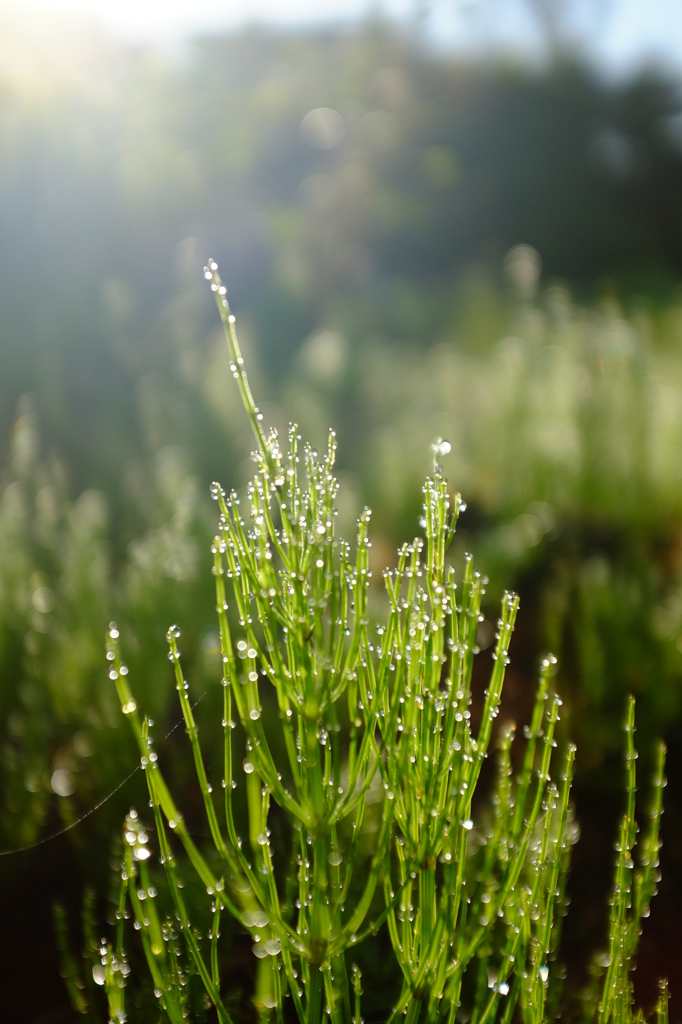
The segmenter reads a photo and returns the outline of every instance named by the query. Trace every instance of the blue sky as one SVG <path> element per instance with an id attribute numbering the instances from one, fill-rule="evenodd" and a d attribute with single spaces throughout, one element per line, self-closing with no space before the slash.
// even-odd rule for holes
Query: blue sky
<path id="1" fill-rule="evenodd" d="M 362 16 L 372 4 L 392 16 L 405 19 L 413 16 L 416 0 L 283 0 L 106 0 L 0 0 L 0 9 L 20 11 L 24 19 L 69 14 L 84 15 L 126 39 L 174 45 L 192 33 L 233 28 L 251 19 L 287 25 L 345 21 Z M 682 69 L 682 0 L 547 0 L 562 5 L 569 12 L 564 24 L 601 65 L 617 73 L 644 62 L 666 63 Z M 538 31 L 530 12 L 530 0 L 421 0 L 430 6 L 429 33 L 442 46 L 471 51 L 510 46 L 532 51 L 537 49 Z"/>

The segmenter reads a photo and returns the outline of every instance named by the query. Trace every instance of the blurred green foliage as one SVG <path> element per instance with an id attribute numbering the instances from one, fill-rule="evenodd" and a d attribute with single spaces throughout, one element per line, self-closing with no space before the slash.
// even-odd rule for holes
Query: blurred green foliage
<path id="1" fill-rule="evenodd" d="M 195 669 L 201 679 L 214 656 L 212 634 L 203 635 L 206 611 L 211 609 L 210 588 L 195 582 L 201 546 L 209 525 L 198 500 L 196 480 L 184 473 L 176 451 L 161 451 L 145 483 L 147 531 L 131 544 L 124 564 L 113 564 L 105 495 L 91 490 L 70 501 L 61 464 L 41 455 L 39 436 L 31 410 L 26 407 L 14 428 L 11 467 L 0 500 L 0 697 L 4 727 L 1 765 L 3 846 L 30 843 L 39 837 L 50 810 L 50 793 L 57 794 L 62 823 L 68 824 L 120 782 L 135 755 L 126 735 L 121 736 L 120 717 L 103 662 L 101 638 L 113 613 L 134 622 L 129 656 L 142 672 L 145 688 L 155 712 L 164 715 L 165 649 L 158 625 L 180 609 L 189 625 L 190 647 L 196 650 Z"/>
<path id="2" fill-rule="evenodd" d="M 369 417 L 360 460 L 363 495 L 369 495 L 382 524 L 392 515 L 410 517 L 427 446 L 438 436 L 447 437 L 453 452 L 443 460 L 448 474 L 469 501 L 460 548 L 473 548 L 491 578 L 514 584 L 537 608 L 534 643 L 559 655 L 564 689 L 572 695 L 576 720 L 572 725 L 584 764 L 597 763 L 603 751 L 618 746 L 617 712 L 626 691 L 642 694 L 640 729 L 650 734 L 663 728 L 679 713 L 681 672 L 680 529 L 682 417 L 679 322 L 673 309 L 657 322 L 639 308 L 628 320 L 612 302 L 591 311 L 574 307 L 566 290 L 552 286 L 535 302 L 510 306 L 499 322 L 497 343 L 485 344 L 485 308 L 495 296 L 470 296 L 469 320 L 427 351 L 404 347 L 399 357 L 385 346 L 375 345 L 365 356 L 361 387 Z M 534 256 L 524 249 L 513 251 L 513 261 Z M 487 642 L 492 640 L 495 611 L 491 611 Z"/>
<path id="3" fill-rule="evenodd" d="M 433 54 L 378 19 L 356 30 L 301 34 L 252 29 L 231 37 L 199 39 L 174 60 L 86 35 L 40 41 L 36 25 L 24 40 L 5 25 L 0 53 L 0 330 L 4 345 L 0 405 L 6 437 L 19 395 L 35 390 L 50 439 L 64 457 L 78 489 L 95 486 L 114 492 L 127 459 L 170 442 L 188 444 L 195 473 L 209 480 L 230 464 L 215 413 L 205 413 L 189 387 L 211 323 L 209 302 L 199 288 L 199 271 L 208 252 L 219 259 L 242 320 L 247 316 L 262 355 L 265 376 L 275 392 L 296 372 L 291 359 L 310 332 L 340 324 L 359 354 L 372 337 L 430 345 L 467 303 L 457 289 L 466 268 L 497 265 L 509 247 L 524 241 L 541 251 L 546 272 L 593 295 L 596 281 L 614 280 L 627 292 L 669 297 L 682 269 L 682 150 L 677 83 L 649 73 L 612 85 L 578 63 L 562 62 L 540 71 L 517 63 L 469 64 Z M 119 501 L 113 527 L 119 535 L 130 525 L 125 503 Z M 494 302 L 486 319 L 495 340 Z M 150 408 L 159 413 L 150 429 Z"/>

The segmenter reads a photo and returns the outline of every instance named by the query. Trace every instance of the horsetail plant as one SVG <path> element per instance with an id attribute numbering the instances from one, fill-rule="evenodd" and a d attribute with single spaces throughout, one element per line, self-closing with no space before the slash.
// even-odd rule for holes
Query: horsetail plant
<path id="1" fill-rule="evenodd" d="M 214 261 L 204 268 L 225 329 L 230 365 L 255 436 L 257 472 L 244 503 L 212 484 L 220 516 L 212 550 L 222 660 L 224 759 L 221 801 L 215 799 L 205 765 L 174 625 L 168 632 L 169 653 L 210 832 L 211 850 L 200 850 L 170 792 L 152 740 L 149 719 L 140 717 L 113 622 L 106 641 L 111 676 L 137 742 L 147 781 L 159 858 L 165 873 L 165 918 L 154 902 L 149 834 L 133 809 L 126 820 L 117 931 L 113 945 L 103 941 L 94 979 L 106 987 L 111 1021 L 125 1021 L 124 990 L 129 967 L 123 942 L 125 916 L 132 913 L 159 1003 L 173 1024 L 190 1014 L 188 979 L 197 978 L 221 1024 L 234 1020 L 221 972 L 220 920 L 227 914 L 251 937 L 255 956 L 254 1004 L 261 1021 L 361 1024 L 361 946 L 381 931 L 395 958 L 394 984 L 382 1007 L 388 1024 L 448 1022 L 539 1024 L 547 1019 L 570 846 L 575 836 L 569 804 L 575 747 L 557 756 L 554 736 L 561 703 L 550 687 L 555 658 L 544 658 L 533 712 L 516 778 L 512 764 L 513 724 L 495 729 L 519 599 L 512 593 L 503 596 L 488 686 L 480 701 L 474 681 L 476 637 L 486 583 L 467 554 L 460 582 L 445 557 L 464 503 L 451 494 L 438 464 L 424 486 L 424 537 L 401 547 L 396 568 L 384 572 L 387 603 L 383 621 L 371 627 L 369 509 L 360 515 L 355 551 L 335 533 L 334 432 L 323 455 L 304 444 L 292 425 L 285 450 L 274 430 L 267 433 L 251 393 L 226 295 Z M 631 771 L 611 925 L 611 960 L 598 1013 L 599 1024 L 626 1019 L 630 1000 L 626 969 L 653 891 L 660 811 L 660 784 L 641 870 L 629 888 L 634 830 L 634 760 L 629 746 Z M 202 886 L 212 919 L 207 946 L 189 918 L 190 908 L 178 878 L 179 846 Z M 490 806 L 481 805 L 478 793 L 483 763 L 495 748 L 497 768 Z M 272 817 L 287 820 L 288 858 L 271 836 Z M 248 830 L 242 838 L 235 789 L 245 786 Z M 657 1018 L 666 1017 L 661 995 Z"/>
<path id="2" fill-rule="evenodd" d="M 662 812 L 662 791 L 665 785 L 664 768 L 666 749 L 662 741 L 656 746 L 649 820 L 640 845 L 639 867 L 635 868 L 633 855 L 638 829 L 635 817 L 636 769 L 634 698 L 630 696 L 625 720 L 626 746 L 626 775 L 627 805 L 620 824 L 618 841 L 616 847 L 617 854 L 609 920 L 609 945 L 602 994 L 598 1009 L 598 1024 L 606 1024 L 610 1021 L 629 1022 L 635 1019 L 633 988 L 630 971 L 640 936 L 642 919 L 649 916 L 650 904 L 659 880 L 660 823 Z M 662 982 L 656 1016 L 667 1018 L 667 982 Z"/>

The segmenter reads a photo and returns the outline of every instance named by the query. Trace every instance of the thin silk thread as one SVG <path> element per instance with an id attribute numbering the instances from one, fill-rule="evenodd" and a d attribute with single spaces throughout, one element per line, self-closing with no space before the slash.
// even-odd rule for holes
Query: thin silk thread
<path id="1" fill-rule="evenodd" d="M 0 851 L 0 857 L 5 857 L 29 851 L 44 845 L 65 834 L 74 828 L 97 811 L 113 797 L 136 773 L 142 767 L 138 764 L 110 793 L 75 821 L 56 832 L 33 843 L 15 849 Z M 176 729 L 183 723 L 184 719 L 180 719 L 165 736 L 164 740 L 169 738 Z M 192 706 L 193 710 L 209 691 L 205 691 Z"/>

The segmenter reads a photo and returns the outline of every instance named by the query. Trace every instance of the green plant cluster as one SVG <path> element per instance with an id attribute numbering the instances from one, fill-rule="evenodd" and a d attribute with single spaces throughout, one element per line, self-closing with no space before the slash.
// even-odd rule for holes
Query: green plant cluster
<path id="1" fill-rule="evenodd" d="M 360 511 L 357 495 L 366 493 L 374 510 L 372 603 L 380 592 L 377 573 L 390 558 L 397 538 L 416 520 L 425 453 L 435 438 L 446 436 L 452 451 L 440 457 L 470 502 L 452 546 L 456 563 L 472 546 L 486 575 L 521 590 L 537 605 L 527 646 L 554 650 L 561 664 L 560 687 L 583 764 L 595 764 L 619 746 L 619 711 L 628 690 L 638 697 L 640 731 L 650 740 L 678 719 L 682 676 L 682 575 L 680 567 L 678 445 L 682 442 L 679 361 L 672 335 L 676 311 L 669 309 L 667 328 L 643 317 L 627 322 L 613 306 L 590 311 L 573 307 L 566 292 L 553 287 L 531 302 L 504 305 L 498 291 L 471 291 L 465 320 L 450 338 L 424 353 L 409 347 L 369 346 L 359 367 L 347 347 L 353 394 L 364 399 L 354 424 L 348 422 L 343 375 L 320 380 L 312 357 L 322 349 L 320 336 L 305 347 L 296 363 L 298 381 L 282 388 L 281 401 L 292 407 L 303 432 L 320 444 L 327 411 L 345 420 L 344 433 L 362 431 L 364 444 L 346 454 L 338 506 L 344 532 Z M 3 845 L 7 848 L 35 840 L 55 804 L 65 823 L 76 818 L 125 775 L 119 738 L 107 746 L 119 718 L 100 663 L 97 637 L 112 618 L 125 629 L 128 661 L 139 674 L 147 710 L 163 727 L 171 727 L 171 708 L 160 671 L 165 623 L 181 616 L 194 679 L 208 680 L 218 651 L 217 633 L 205 627 L 214 601 L 200 571 L 201 552 L 211 536 L 211 517 L 181 450 L 168 446 L 128 467 L 122 488 L 129 513 L 141 527 L 122 554 L 116 550 L 121 527 L 105 494 L 91 490 L 72 501 L 67 467 L 42 453 L 36 415 L 26 405 L 14 427 L 12 458 L 0 499 L 0 704 L 5 722 L 2 747 Z M 216 354 L 205 368 L 204 390 L 215 406 L 229 362 Z M 484 598 L 479 645 L 490 644 L 500 595 L 494 586 Z M 236 448 L 248 449 L 230 400 L 226 434 Z M 57 799 L 51 781 L 56 770 L 72 793 Z M 500 306 L 493 327 L 485 328 L 485 311 L 495 299 Z M 278 406 L 267 410 L 287 430 Z"/>
<path id="2" fill-rule="evenodd" d="M 385 572 L 386 604 L 381 618 L 369 610 L 369 510 L 360 515 L 354 556 L 335 531 L 334 433 L 323 455 L 304 445 L 294 425 L 285 451 L 275 430 L 266 433 L 250 391 L 234 323 L 215 261 L 204 269 L 218 303 L 235 378 L 257 442 L 257 471 L 243 512 L 239 497 L 212 485 L 221 516 L 212 549 L 223 672 L 223 735 L 222 800 L 215 799 L 181 659 L 178 626 L 167 630 L 169 651 L 211 841 L 199 844 L 171 792 L 152 737 L 150 717 L 141 715 L 128 667 L 121 658 L 119 626 L 111 622 L 107 637 L 108 671 L 138 746 L 150 797 L 150 827 L 133 808 L 126 818 L 115 939 L 89 945 L 92 980 L 106 991 L 111 1022 L 126 1021 L 126 987 L 131 972 L 126 920 L 132 917 L 159 1005 L 174 1024 L 197 1012 L 199 990 L 224 1024 L 249 1015 L 243 994 L 236 1006 L 223 975 L 231 954 L 220 936 L 224 921 L 230 946 L 244 933 L 253 945 L 253 1001 L 260 1020 L 362 1024 L 361 957 L 367 944 L 390 951 L 389 983 L 372 1009 L 391 1024 L 463 1020 L 537 1023 L 553 1019 L 561 1002 L 561 973 L 557 959 L 571 846 L 576 837 L 569 804 L 575 747 L 556 755 L 555 731 L 561 703 L 551 684 L 556 658 L 545 658 L 517 775 L 512 764 L 514 725 L 496 726 L 519 597 L 503 594 L 488 684 L 481 698 L 475 660 L 485 582 L 468 555 L 460 581 L 446 557 L 463 503 L 450 493 L 439 464 L 424 486 L 424 538 L 401 547 L 396 568 Z M 603 980 L 585 1007 L 586 1020 L 628 1022 L 635 1019 L 630 971 L 642 924 L 656 888 L 665 747 L 658 746 L 651 808 L 635 870 L 632 853 L 636 842 L 634 705 L 630 699 L 626 723 L 627 803 L 621 827 Z M 81 981 L 63 938 L 65 974 L 76 1008 L 89 1012 Z M 478 794 L 486 760 L 495 749 L 497 766 L 487 803 Z M 667 1021 L 667 989 L 659 997 L 658 1021 Z"/>

